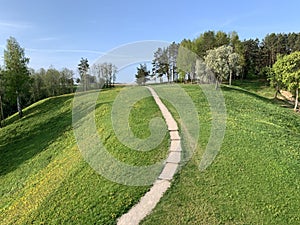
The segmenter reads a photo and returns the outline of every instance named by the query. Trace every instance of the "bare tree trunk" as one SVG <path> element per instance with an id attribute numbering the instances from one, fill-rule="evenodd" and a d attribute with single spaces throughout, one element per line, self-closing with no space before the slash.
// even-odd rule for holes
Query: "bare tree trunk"
<path id="1" fill-rule="evenodd" d="M 297 88 L 296 91 L 295 102 L 294 111 L 297 111 L 298 105 L 299 92 L 299 88 Z"/>
<path id="2" fill-rule="evenodd" d="M 230 71 L 229 82 L 229 86 L 231 86 L 232 80 L 232 71 Z"/>
<path id="3" fill-rule="evenodd" d="M 276 91 L 274 97 L 276 100 L 278 93 L 280 93 L 279 89 L 279 85 L 277 83 L 276 87 Z"/>
<path id="4" fill-rule="evenodd" d="M 218 90 L 221 82 L 219 79 L 216 79 L 216 84 L 215 89 Z"/>
<path id="5" fill-rule="evenodd" d="M 82 75 L 82 83 L 84 93 L 86 90 L 87 92 L 87 77 L 85 73 Z"/>
<path id="6" fill-rule="evenodd" d="M 19 115 L 19 118 L 22 118 L 23 117 L 23 113 L 22 110 L 20 97 L 18 91 L 17 93 L 17 107 Z"/>

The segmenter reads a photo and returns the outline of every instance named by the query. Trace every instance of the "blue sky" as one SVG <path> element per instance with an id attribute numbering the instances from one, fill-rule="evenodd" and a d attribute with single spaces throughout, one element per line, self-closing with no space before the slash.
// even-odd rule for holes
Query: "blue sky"
<path id="1" fill-rule="evenodd" d="M 206 30 L 221 30 L 225 32 L 237 31 L 241 39 L 256 38 L 262 39 L 267 33 L 276 32 L 300 32 L 300 19 L 299 12 L 300 4 L 299 0 L 281 1 L 266 1 L 262 0 L 246 1 L 195 1 L 188 0 L 184 1 L 154 0 L 149 1 L 137 0 L 128 1 L 104 0 L 87 0 L 83 1 L 69 0 L 25 0 L 0 0 L 0 56 L 2 57 L 7 38 L 11 36 L 15 37 L 22 47 L 26 48 L 26 55 L 31 58 L 29 66 L 35 69 L 42 67 L 47 68 L 51 65 L 58 69 L 65 67 L 75 70 L 81 57 L 87 58 L 91 63 L 110 50 L 119 46 L 138 41 L 149 40 L 157 40 L 170 42 L 174 41 L 178 42 L 185 38 L 193 39 Z"/>

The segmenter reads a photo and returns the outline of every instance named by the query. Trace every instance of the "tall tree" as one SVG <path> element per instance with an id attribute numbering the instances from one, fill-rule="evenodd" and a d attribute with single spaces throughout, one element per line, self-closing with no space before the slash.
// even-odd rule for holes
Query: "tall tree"
<path id="1" fill-rule="evenodd" d="M 29 62 L 29 58 L 25 57 L 24 49 L 20 47 L 20 46 L 16 39 L 11 36 L 7 41 L 6 49 L 4 51 L 4 61 L 5 79 L 7 90 L 6 90 L 11 100 L 16 99 L 18 112 L 20 119 L 23 115 L 21 97 L 24 97 L 28 93 L 30 77 L 29 76 L 29 71 L 27 66 Z"/>
<path id="2" fill-rule="evenodd" d="M 215 46 L 213 47 L 219 47 L 225 45 L 229 45 L 230 41 L 230 37 L 225 33 L 222 31 L 218 31 L 215 36 Z"/>
<path id="3" fill-rule="evenodd" d="M 211 75 L 210 71 L 205 62 L 201 59 L 197 59 L 196 62 L 195 68 L 196 78 L 199 83 L 210 83 L 211 79 L 210 75 Z"/>
<path id="4" fill-rule="evenodd" d="M 194 79 L 196 78 L 195 73 L 195 69 L 197 57 L 197 55 L 195 52 L 195 47 L 194 43 L 188 40 L 183 40 L 180 45 L 178 50 L 177 65 L 180 74 L 187 76 L 186 80 L 193 82 Z"/>
<path id="5" fill-rule="evenodd" d="M 31 92 L 32 98 L 34 102 L 47 97 L 49 96 L 47 92 L 46 84 L 47 82 L 46 77 L 46 73 L 47 71 L 43 68 L 38 69 L 40 70 L 34 71 L 34 73 L 31 73 L 31 80 L 32 78 L 31 87 Z"/>
<path id="6" fill-rule="evenodd" d="M 238 53 L 233 52 L 229 50 L 228 60 L 229 74 L 229 85 L 233 84 L 232 83 L 232 78 L 234 72 L 237 76 L 238 76 L 241 70 L 242 66 L 241 67 L 242 62 Z"/>
<path id="7" fill-rule="evenodd" d="M 56 69 L 52 67 L 50 67 L 47 71 L 44 78 L 45 82 L 45 87 L 47 91 L 47 95 L 50 96 L 56 96 L 60 94 L 61 94 L 60 79 L 60 72 Z"/>
<path id="8" fill-rule="evenodd" d="M 173 82 L 178 80 L 177 67 L 177 58 L 178 54 L 179 44 L 172 42 L 170 46 L 169 45 L 167 49 L 168 55 L 169 66 L 170 72 L 170 80 L 173 81 Z"/>
<path id="9" fill-rule="evenodd" d="M 148 77 L 150 76 L 150 71 L 147 70 L 147 68 L 146 64 L 140 64 L 139 68 L 138 66 L 137 69 L 137 74 L 135 75 L 137 84 L 140 85 L 146 85 L 144 84 L 148 81 Z"/>
<path id="10" fill-rule="evenodd" d="M 199 57 L 203 59 L 206 54 L 207 51 L 212 49 L 216 47 L 216 36 L 214 31 L 206 31 L 193 41 L 194 47 L 191 49 L 190 50 L 194 51 Z M 223 34 L 220 33 L 219 37 L 220 36 L 218 41 L 222 42 L 221 39 L 223 35 Z"/>
<path id="11" fill-rule="evenodd" d="M 298 51 L 288 55 L 281 57 L 279 57 L 275 64 L 273 66 L 274 71 L 279 82 L 281 82 L 291 91 L 295 94 L 295 100 L 294 111 L 297 111 L 298 105 L 299 96 L 300 82 L 300 52 Z"/>
<path id="12" fill-rule="evenodd" d="M 261 59 L 260 48 L 260 44 L 259 39 L 248 39 L 250 40 L 245 40 L 242 42 L 243 48 L 243 56 L 244 60 L 243 69 L 243 75 L 245 78 L 249 78 L 254 76 L 258 74 L 261 68 L 260 63 Z"/>
<path id="13" fill-rule="evenodd" d="M 275 88 L 275 93 L 274 98 L 276 99 L 278 95 L 279 94 L 281 89 L 285 87 L 284 83 L 282 81 L 282 77 L 281 79 L 282 74 L 280 73 L 276 73 L 274 72 L 274 68 L 270 67 L 266 67 L 268 78 L 269 83 L 270 81 L 270 86 Z M 278 58 L 283 57 L 280 55 L 278 55 L 277 59 Z M 275 63 L 273 66 L 274 67 Z"/>
<path id="14" fill-rule="evenodd" d="M 245 49 L 243 43 L 240 41 L 239 36 L 237 32 L 234 31 L 229 33 L 230 45 L 231 46 L 232 46 L 234 52 L 238 54 L 239 66 L 239 70 L 242 74 L 243 73 L 243 69 L 245 64 L 245 59 L 244 55 Z"/>
<path id="15" fill-rule="evenodd" d="M 118 70 L 118 69 L 116 65 L 112 65 L 112 70 L 111 83 L 114 88 L 114 86 L 117 78 L 116 74 L 117 76 Z"/>
<path id="16" fill-rule="evenodd" d="M 98 82 L 99 88 L 102 88 L 103 86 L 107 88 L 113 87 L 116 80 L 116 75 L 118 70 L 116 66 L 114 64 L 105 62 L 104 63 L 94 64 L 92 67 L 91 71 L 93 75 L 94 76 L 90 76 L 90 78 L 94 77 L 94 80 Z"/>
<path id="17" fill-rule="evenodd" d="M 79 65 L 78 63 L 78 68 L 81 79 L 82 84 L 83 86 L 83 90 L 85 91 L 87 90 L 89 85 L 88 82 L 87 71 L 88 73 L 89 67 L 88 60 L 83 58 L 81 58 Z"/>
<path id="18" fill-rule="evenodd" d="M 263 52 L 264 60 L 264 66 L 267 66 L 272 67 L 273 63 L 274 64 L 276 60 L 277 51 L 276 53 L 277 37 L 278 36 L 274 33 L 270 33 L 272 34 L 265 35 L 267 36 L 263 39 L 261 48 Z"/>
<path id="19" fill-rule="evenodd" d="M 289 33 L 287 38 L 288 46 L 289 53 L 297 51 L 300 51 L 300 33 L 296 33 L 292 32 L 294 33 Z"/>
<path id="20" fill-rule="evenodd" d="M 165 76 L 167 77 L 168 81 L 170 81 L 170 67 L 168 53 L 168 49 L 164 48 L 158 48 L 158 49 L 154 54 L 154 58 L 152 63 L 153 67 L 152 72 L 153 76 L 156 76 L 161 79 Z"/>
<path id="21" fill-rule="evenodd" d="M 207 56 L 205 57 L 205 61 L 207 65 L 214 74 L 215 74 L 216 78 L 216 88 L 218 88 L 223 79 L 229 78 L 229 84 L 231 84 L 232 74 L 234 72 L 238 72 L 240 68 L 239 61 L 239 56 L 238 54 L 233 52 L 233 48 L 230 46 L 221 46 L 221 47 L 211 50 L 207 51 Z"/>
<path id="22" fill-rule="evenodd" d="M 74 82 L 73 78 L 74 74 L 73 70 L 71 70 L 67 68 L 63 68 L 60 72 L 60 79 L 61 93 L 63 94 L 73 92 L 73 88 Z"/>

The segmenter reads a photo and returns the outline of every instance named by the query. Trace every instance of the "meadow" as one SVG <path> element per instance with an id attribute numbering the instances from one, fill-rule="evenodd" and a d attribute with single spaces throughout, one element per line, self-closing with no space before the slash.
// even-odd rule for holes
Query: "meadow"
<path id="1" fill-rule="evenodd" d="M 223 144 L 213 163 L 204 171 L 200 172 L 198 167 L 211 132 L 211 114 L 208 102 L 200 86 L 185 84 L 181 86 L 191 97 L 198 112 L 200 127 L 200 136 L 197 150 L 189 162 L 176 175 L 171 187 L 151 214 L 141 224 L 299 224 L 300 192 L 300 141 L 300 116 L 288 107 L 283 107 L 282 102 L 273 99 L 273 90 L 260 83 L 243 82 L 231 87 L 224 85 L 222 89 L 225 99 L 227 114 L 226 131 Z M 73 95 L 69 94 L 40 101 L 25 109 L 23 118 L 18 120 L 15 115 L 6 120 L 6 127 L 0 129 L 0 224 L 115 224 L 117 218 L 130 209 L 151 186 L 128 186 L 110 181 L 95 172 L 83 158 L 76 144 L 72 127 L 72 107 Z M 96 125 L 101 139 L 108 150 L 114 156 L 129 164 L 138 165 L 147 165 L 165 159 L 169 144 L 168 135 L 165 136 L 161 144 L 150 152 L 136 152 L 119 142 L 114 133 L 110 119 L 113 102 L 123 87 L 101 91 L 96 106 Z M 153 117 L 162 116 L 153 99 L 149 97 L 136 103 L 130 114 L 129 123 L 133 132 L 137 137 L 144 138 L 150 135 L 149 122 Z M 171 104 L 163 100 L 174 116 L 179 122 L 179 116 Z"/>
<path id="2" fill-rule="evenodd" d="M 293 112 L 290 108 L 282 107 L 282 102 L 272 99 L 274 91 L 260 83 L 245 82 L 239 87 L 230 87 L 226 86 L 222 88 L 226 103 L 227 115 L 227 125 L 225 137 L 221 149 L 212 165 L 203 172 L 199 172 L 199 164 L 210 133 L 210 115 L 208 105 L 203 101 L 205 97 L 198 86 L 182 86 L 192 98 L 199 112 L 201 132 L 200 133 L 199 150 L 189 163 L 178 173 L 172 186 L 150 216 L 144 220 L 142 224 L 284 224 L 299 224 L 300 220 L 299 212 L 300 204 L 299 196 L 300 192 L 300 151 L 300 119 L 299 114 Z"/>
<path id="3" fill-rule="evenodd" d="M 83 158 L 76 144 L 72 127 L 72 105 L 73 95 L 64 95 L 43 100 L 25 109 L 23 119 L 17 120 L 14 115 L 6 121 L 7 126 L 1 129 L 0 136 L 0 218 L 1 224 L 88 224 L 114 224 L 117 218 L 131 208 L 149 188 L 149 186 L 135 187 L 115 183 L 106 179 L 94 171 Z M 149 164 L 165 158 L 168 144 L 168 135 L 164 138 L 163 142 L 155 149 L 147 153 L 135 152 L 120 143 L 113 134 L 113 130 L 110 118 L 111 109 L 114 99 L 122 88 L 118 88 L 108 91 L 101 91 L 97 103 L 96 112 L 97 116 L 96 123 L 101 139 L 110 153 L 116 157 L 122 158 L 125 163 L 132 164 L 138 163 Z M 130 122 L 133 133 L 138 137 L 143 138 L 150 134 L 148 124 L 151 118 L 162 115 L 152 98 L 146 98 L 141 101 L 137 102 L 131 112 Z"/>

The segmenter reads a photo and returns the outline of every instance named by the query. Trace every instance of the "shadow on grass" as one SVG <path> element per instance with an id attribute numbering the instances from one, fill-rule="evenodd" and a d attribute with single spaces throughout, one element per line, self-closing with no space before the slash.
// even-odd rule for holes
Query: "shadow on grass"
<path id="1" fill-rule="evenodd" d="M 233 81 L 233 85 L 235 85 L 247 90 L 255 92 L 262 90 L 269 86 L 269 82 L 268 81 L 264 79 L 259 79 L 261 80 L 235 80 Z"/>
<path id="2" fill-rule="evenodd" d="M 222 86 L 222 91 L 235 91 L 246 94 L 262 101 L 268 103 L 280 106 L 286 108 L 293 109 L 293 105 L 288 102 L 288 101 L 275 98 L 272 98 L 272 99 L 262 96 L 251 91 L 251 90 L 252 89 L 248 90 L 235 86 Z M 253 91 L 257 90 L 259 90 L 254 88 Z M 261 89 L 263 89 L 263 85 L 262 84 Z"/>
<path id="3" fill-rule="evenodd" d="M 24 110 L 24 116 L 21 120 L 14 121 L 13 117 L 9 122 L 7 126 L 1 129 L 0 140 L 0 175 L 4 175 L 16 169 L 21 164 L 30 159 L 44 150 L 67 130 L 70 129 L 72 124 L 71 101 L 67 101 L 73 98 L 73 96 L 59 96 L 61 97 L 52 98 L 44 100 L 44 102 L 37 104 Z"/>

